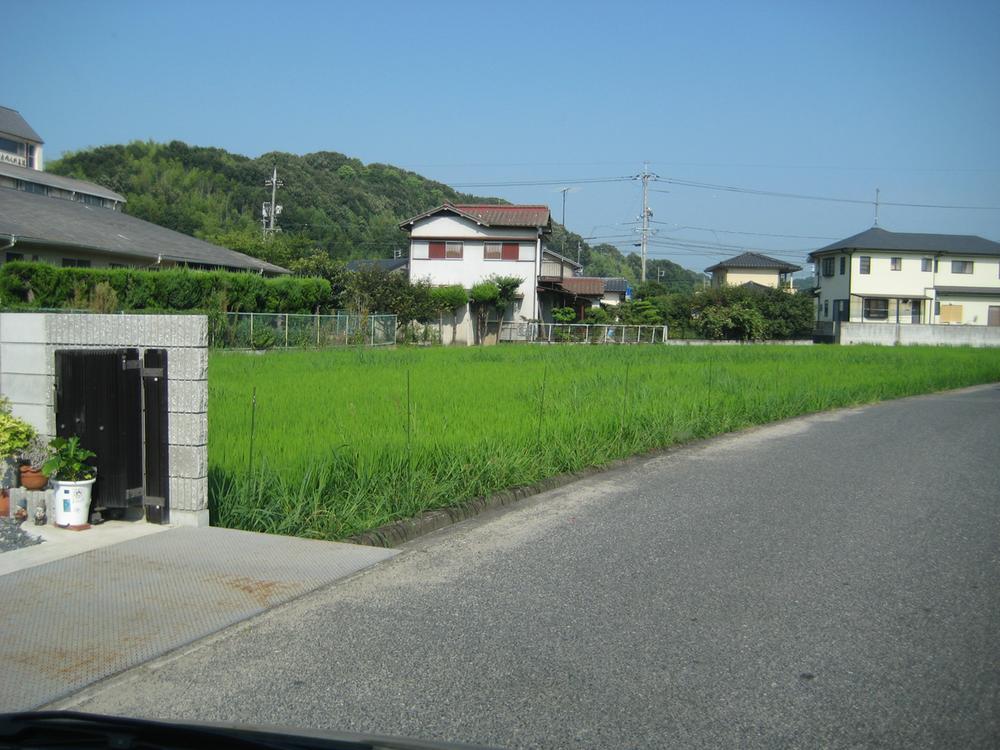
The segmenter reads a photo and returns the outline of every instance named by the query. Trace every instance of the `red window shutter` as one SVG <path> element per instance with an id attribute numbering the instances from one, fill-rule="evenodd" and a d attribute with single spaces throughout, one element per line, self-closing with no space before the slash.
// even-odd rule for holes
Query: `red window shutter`
<path id="1" fill-rule="evenodd" d="M 515 261 L 519 259 L 519 243 L 503 243 L 502 250 L 502 260 L 513 260 Z"/>
<path id="2" fill-rule="evenodd" d="M 429 259 L 445 259 L 445 242 L 429 242 Z"/>

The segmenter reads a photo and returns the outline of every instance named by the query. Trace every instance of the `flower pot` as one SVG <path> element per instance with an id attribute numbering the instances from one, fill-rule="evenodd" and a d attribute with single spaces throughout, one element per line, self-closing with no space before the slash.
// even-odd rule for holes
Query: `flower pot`
<path id="1" fill-rule="evenodd" d="M 20 467 L 20 476 L 22 488 L 35 491 L 44 489 L 48 483 L 48 477 L 39 470 L 26 465 Z"/>
<path id="2" fill-rule="evenodd" d="M 96 479 L 91 479 L 74 482 L 62 481 L 57 479 L 52 482 L 55 489 L 55 524 L 61 526 L 85 526 L 88 522 L 92 487 Z"/>

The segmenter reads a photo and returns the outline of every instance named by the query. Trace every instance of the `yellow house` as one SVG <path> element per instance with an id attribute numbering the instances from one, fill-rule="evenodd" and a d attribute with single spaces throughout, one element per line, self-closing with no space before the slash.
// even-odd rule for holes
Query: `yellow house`
<path id="1" fill-rule="evenodd" d="M 802 270 L 801 267 L 754 252 L 746 252 L 740 255 L 730 258 L 705 269 L 706 273 L 712 273 L 711 283 L 712 287 L 753 285 L 774 288 L 781 288 L 791 291 L 790 274 Z"/>

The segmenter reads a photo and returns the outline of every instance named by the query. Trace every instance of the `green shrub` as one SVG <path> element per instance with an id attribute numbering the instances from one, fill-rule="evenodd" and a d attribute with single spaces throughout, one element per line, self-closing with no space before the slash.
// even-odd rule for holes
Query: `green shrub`
<path id="1" fill-rule="evenodd" d="M 222 311 L 310 313 L 335 305 L 330 283 L 327 279 L 308 277 L 284 277 L 270 278 L 247 272 L 197 271 L 183 268 L 155 270 L 58 268 L 44 263 L 12 262 L 0 266 L 0 306 L 23 308 L 55 308 L 70 307 L 108 312 L 114 310 L 198 310 L 217 309 Z"/>

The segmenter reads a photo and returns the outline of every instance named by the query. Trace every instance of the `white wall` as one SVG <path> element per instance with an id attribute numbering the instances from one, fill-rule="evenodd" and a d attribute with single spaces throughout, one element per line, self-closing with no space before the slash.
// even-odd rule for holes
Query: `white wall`
<path id="1" fill-rule="evenodd" d="M 987 326 L 989 306 L 1000 306 L 1000 288 L 996 297 L 948 294 L 937 298 L 941 305 L 962 305 L 962 317 L 961 324 Z M 942 322 L 939 316 L 935 316 L 935 321 L 944 325 L 951 325 Z"/>
<path id="2" fill-rule="evenodd" d="M 1000 327 L 932 325 L 892 325 L 861 323 L 842 323 L 840 327 L 839 344 L 924 345 L 989 347 L 1000 347 Z"/>

